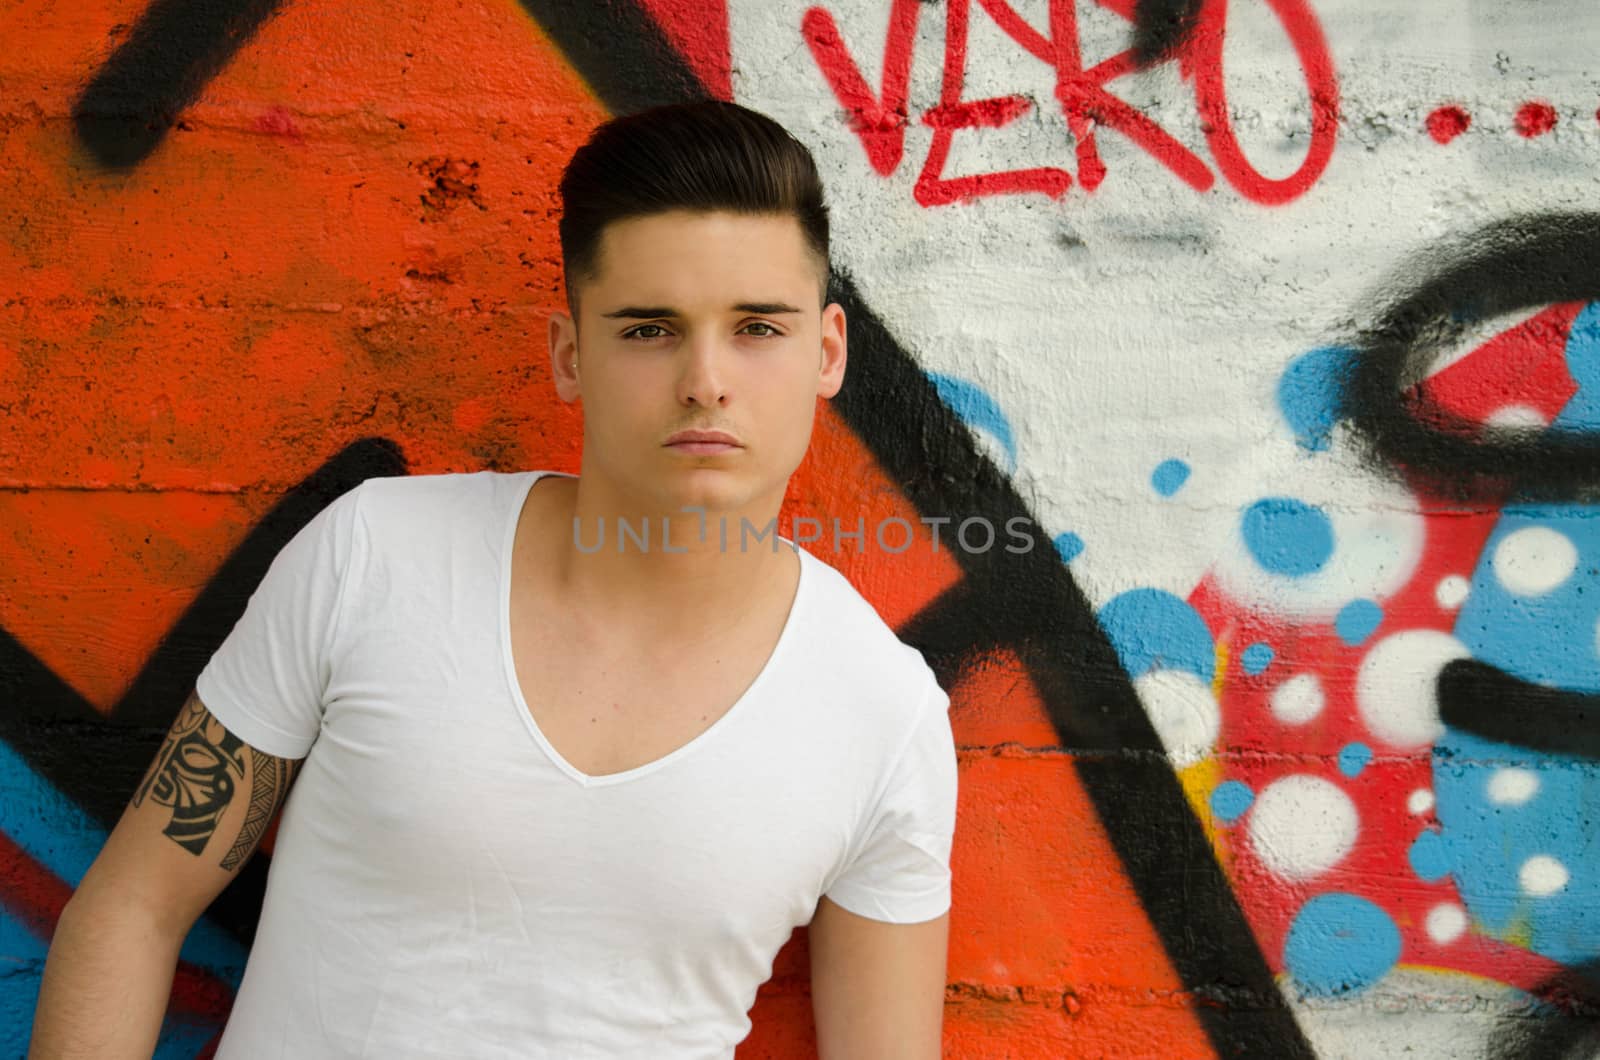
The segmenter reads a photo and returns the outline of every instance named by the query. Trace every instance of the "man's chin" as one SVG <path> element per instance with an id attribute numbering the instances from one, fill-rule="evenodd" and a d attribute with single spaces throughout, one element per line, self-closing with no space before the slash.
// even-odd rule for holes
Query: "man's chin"
<path id="1" fill-rule="evenodd" d="M 702 509 L 709 513 L 741 510 L 759 496 L 761 489 L 748 476 L 725 467 L 701 466 L 692 468 L 680 468 L 661 476 L 653 484 L 655 492 L 669 511 L 690 508 Z"/>

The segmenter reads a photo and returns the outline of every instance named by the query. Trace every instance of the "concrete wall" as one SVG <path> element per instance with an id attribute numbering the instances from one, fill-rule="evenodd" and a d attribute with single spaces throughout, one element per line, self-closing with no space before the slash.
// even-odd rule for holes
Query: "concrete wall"
<path id="1" fill-rule="evenodd" d="M 835 205 L 837 294 L 851 315 L 851 380 L 824 416 L 786 514 L 916 524 L 909 550 L 816 543 L 935 664 L 949 691 L 963 771 L 946 1025 L 948 1056 L 1561 1056 L 1593 1053 L 1600 1002 L 1600 441 L 1600 9 L 1580 0 L 1495 5 L 1482 0 L 1099 0 L 480 2 L 21 3 L 0 17 L 0 684 L 0 1022 L 8 1055 L 22 1049 L 52 918 L 93 855 L 187 690 L 280 545 L 331 497 L 370 475 L 577 465 L 577 419 L 555 402 L 543 368 L 543 317 L 559 296 L 552 187 L 564 157 L 606 113 L 710 92 L 778 116 L 817 152 Z M 249 943 L 268 859 L 257 858 L 190 937 L 160 1056 L 201 1056 L 223 1018 Z M 741 1057 L 801 1057 L 811 1052 L 803 936 L 781 954 Z M 1032 552 L 934 547 L 928 519 L 977 517 L 1039 528 Z"/>

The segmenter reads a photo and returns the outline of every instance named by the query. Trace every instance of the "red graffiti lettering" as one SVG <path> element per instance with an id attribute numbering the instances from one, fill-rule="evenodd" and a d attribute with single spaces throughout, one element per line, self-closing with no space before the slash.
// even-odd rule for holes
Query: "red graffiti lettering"
<path id="1" fill-rule="evenodd" d="M 1129 49 L 1086 67 L 1083 62 L 1074 0 L 1050 0 L 1048 33 L 1029 24 L 1004 0 L 948 0 L 940 101 L 920 118 L 934 133 L 913 193 L 923 206 L 943 205 L 986 195 L 1036 192 L 1059 197 L 1076 183 L 1092 193 L 1107 176 L 1095 139 L 1100 129 L 1116 132 L 1138 146 L 1189 187 L 1202 192 L 1214 186 L 1215 174 L 1201 157 L 1147 115 L 1108 90 L 1109 83 L 1139 69 L 1134 51 Z M 1335 145 L 1339 110 L 1338 82 L 1325 38 L 1306 0 L 1264 0 L 1292 44 L 1309 92 L 1311 126 L 1306 155 L 1297 170 L 1284 178 L 1269 178 L 1254 167 L 1239 144 L 1228 107 L 1222 56 L 1228 10 L 1226 0 L 1205 0 L 1195 28 L 1175 55 L 1184 78 L 1193 84 L 1197 111 L 1216 170 L 1245 198 L 1268 205 L 1289 202 L 1310 190 L 1326 168 Z M 1035 102 L 1020 94 L 964 101 L 969 23 L 974 3 L 1021 50 L 1054 68 L 1056 98 L 1076 147 L 1077 175 L 1053 166 L 949 177 L 943 172 L 956 133 L 1004 126 L 1028 111 Z M 841 103 L 875 170 L 886 177 L 894 172 L 903 156 L 909 74 L 919 7 L 917 0 L 892 0 L 880 95 L 875 95 L 852 58 L 832 15 L 820 7 L 810 8 L 803 17 L 802 32 L 823 75 Z M 1132 21 L 1134 0 L 1097 0 L 1104 7 Z"/>
<path id="2" fill-rule="evenodd" d="M 907 92 L 914 37 L 921 5 L 920 0 L 893 0 L 890 16 L 890 29 L 884 55 L 881 96 L 875 96 L 848 52 L 831 14 L 818 6 L 807 10 L 802 19 L 802 33 L 814 58 L 837 97 L 850 115 L 851 125 L 861 139 L 870 163 L 880 175 L 888 176 L 897 167 L 903 153 L 904 131 L 907 120 Z"/>

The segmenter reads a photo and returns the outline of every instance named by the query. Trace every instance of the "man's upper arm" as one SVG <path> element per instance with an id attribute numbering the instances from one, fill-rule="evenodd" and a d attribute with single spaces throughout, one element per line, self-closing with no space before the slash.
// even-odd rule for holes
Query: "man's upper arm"
<path id="1" fill-rule="evenodd" d="M 919 923 L 890 923 L 859 916 L 823 897 L 809 928 L 813 1006 L 820 1060 L 875 1058 L 886 1060 L 926 1060 L 940 1056 L 949 914 Z"/>
<path id="2" fill-rule="evenodd" d="M 826 1060 L 861 1057 L 924 1058 L 939 1056 L 950 898 L 949 858 L 955 822 L 958 770 L 946 695 L 928 671 L 923 695 L 906 741 L 888 767 L 887 783 L 846 866 L 829 884 L 810 924 L 813 1000 L 821 1056 Z"/>
<path id="3" fill-rule="evenodd" d="M 185 933 L 255 849 L 288 792 L 299 762 L 267 754 L 242 741 L 212 715 L 195 693 L 184 704 L 102 850 L 81 883 L 74 901 L 100 900 L 136 906 L 149 912 L 165 930 Z"/>

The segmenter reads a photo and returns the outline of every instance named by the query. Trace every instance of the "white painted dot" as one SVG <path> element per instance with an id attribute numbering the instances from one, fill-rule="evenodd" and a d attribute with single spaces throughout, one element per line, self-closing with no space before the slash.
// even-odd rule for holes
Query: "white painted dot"
<path id="1" fill-rule="evenodd" d="M 1508 405 L 1498 410 L 1486 418 L 1484 422 L 1488 427 L 1511 428 L 1544 428 L 1549 422 L 1542 412 L 1530 406 L 1524 405 Z"/>
<path id="2" fill-rule="evenodd" d="M 1439 673 L 1448 662 L 1470 656 L 1469 650 L 1453 636 L 1436 630 L 1407 630 L 1387 637 L 1368 652 L 1359 667 L 1356 683 L 1356 705 L 1367 727 L 1377 737 L 1394 746 L 1410 749 L 1434 742 L 1442 733 L 1436 689 Z"/>
<path id="3" fill-rule="evenodd" d="M 1418 815 L 1426 813 L 1433 808 L 1435 801 L 1434 792 L 1425 788 L 1420 788 L 1413 791 L 1407 799 L 1407 809 L 1411 814 Z"/>
<path id="4" fill-rule="evenodd" d="M 1540 780 L 1537 774 L 1529 770 L 1511 767 L 1497 769 L 1492 775 L 1487 786 L 1488 797 L 1491 802 L 1502 805 L 1520 805 L 1529 801 L 1537 792 L 1540 786 Z"/>
<path id="5" fill-rule="evenodd" d="M 1306 879 L 1324 872 L 1343 858 L 1353 846 L 1359 829 L 1359 817 L 1353 802 L 1338 786 L 1324 778 L 1303 774 L 1281 777 L 1262 790 L 1250 812 L 1248 831 L 1255 853 L 1270 870 L 1287 879 Z"/>
<path id="6" fill-rule="evenodd" d="M 1466 600 L 1470 592 L 1470 581 L 1461 575 L 1450 575 L 1441 579 L 1436 587 L 1435 596 L 1436 601 L 1441 608 L 1447 610 L 1456 610 Z"/>
<path id="7" fill-rule="evenodd" d="M 1461 907 L 1453 903 L 1440 903 L 1429 911 L 1425 919 L 1425 927 L 1428 935 L 1435 943 L 1442 944 L 1450 943 L 1462 935 L 1468 924 L 1467 917 Z"/>
<path id="8" fill-rule="evenodd" d="M 1145 674 L 1134 682 L 1135 689 L 1170 758 L 1180 767 L 1192 764 L 1209 755 L 1220 731 L 1220 709 L 1209 685 L 1197 675 L 1184 670 L 1162 669 Z"/>
<path id="9" fill-rule="evenodd" d="M 1549 592 L 1565 582 L 1575 570 L 1578 558 L 1577 549 L 1566 535 L 1544 526 L 1531 526 L 1513 532 L 1502 539 L 1496 547 L 1492 561 L 1495 574 L 1506 589 L 1518 595 L 1535 596 Z"/>
<path id="10" fill-rule="evenodd" d="M 1548 855 L 1537 855 L 1525 860 L 1519 872 L 1519 882 L 1524 892 L 1533 896 L 1548 896 L 1564 888 L 1571 877 L 1562 862 Z"/>
<path id="11" fill-rule="evenodd" d="M 1303 673 L 1286 680 L 1273 691 L 1270 701 L 1270 707 L 1275 717 L 1287 724 L 1302 724 L 1317 716 L 1325 707 L 1325 696 L 1319 680 L 1314 674 Z"/>

